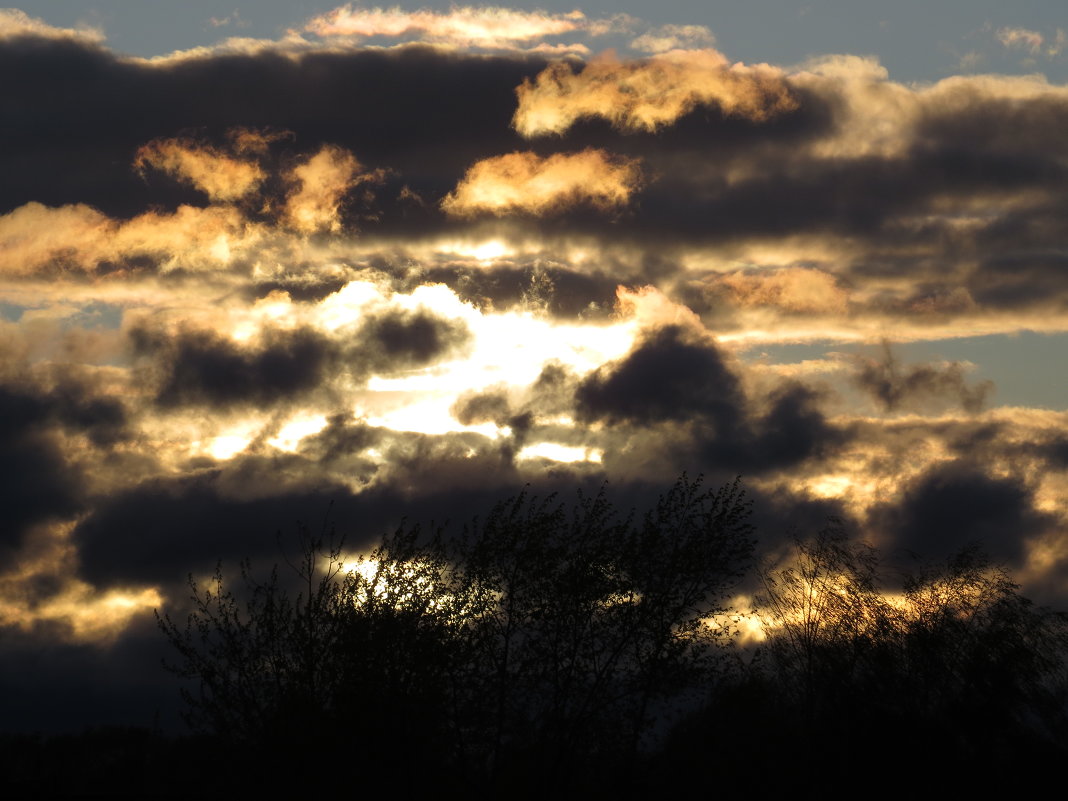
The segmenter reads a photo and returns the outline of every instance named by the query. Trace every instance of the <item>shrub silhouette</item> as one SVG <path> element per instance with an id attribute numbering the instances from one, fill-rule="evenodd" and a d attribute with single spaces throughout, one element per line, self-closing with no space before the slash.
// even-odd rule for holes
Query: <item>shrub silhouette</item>
<path id="1" fill-rule="evenodd" d="M 849 541 L 841 527 L 832 526 L 809 541 L 797 541 L 795 561 L 786 567 L 760 570 L 765 592 L 762 602 L 768 638 L 752 680 L 776 703 L 776 725 L 819 744 L 819 751 L 834 754 L 843 786 L 885 769 L 889 758 L 904 766 L 886 781 L 900 781 L 902 790 L 925 772 L 946 782 L 946 788 L 1012 786 L 1045 773 L 1068 753 L 1068 621 L 1063 614 L 1038 607 L 1019 593 L 1019 586 L 978 547 L 966 547 L 942 563 L 919 565 L 891 583 L 875 549 Z M 788 748 L 777 756 L 788 762 Z"/>
<path id="2" fill-rule="evenodd" d="M 246 563 L 232 588 L 220 570 L 205 588 L 190 579 L 192 610 L 182 625 L 163 613 L 158 622 L 179 656 L 172 669 L 192 682 L 185 690 L 189 722 L 233 761 L 223 786 L 290 784 L 305 792 L 331 789 L 340 777 L 323 767 L 343 765 L 362 788 L 408 798 L 432 793 L 517 798 L 564 794 L 621 798 L 749 788 L 755 776 L 768 790 L 794 790 L 802 780 L 829 790 L 855 789 L 878 774 L 881 787 L 911 790 L 921 774 L 929 788 L 1010 788 L 1048 774 L 1068 756 L 1068 624 L 1064 615 L 1031 604 L 1004 570 L 975 547 L 892 578 L 876 550 L 855 542 L 835 523 L 810 540 L 797 539 L 790 563 L 758 569 L 765 640 L 756 650 L 726 649 L 732 630 L 709 622 L 730 617 L 729 597 L 754 556 L 748 504 L 738 482 L 711 491 L 684 476 L 644 515 L 622 515 L 604 492 L 567 503 L 520 494 L 454 533 L 403 525 L 363 557 L 349 558 L 339 540 L 301 530 L 301 559 L 259 581 Z M 713 752 L 724 770 L 694 771 Z"/>
<path id="3" fill-rule="evenodd" d="M 418 792 L 424 780 L 440 790 L 450 782 L 490 794 L 537 795 L 555 789 L 597 785 L 654 744 L 658 720 L 694 703 L 717 673 L 728 629 L 707 624 L 709 617 L 728 611 L 727 595 L 748 566 L 754 547 L 748 504 L 738 482 L 710 491 L 684 476 L 642 517 L 621 515 L 603 491 L 569 505 L 522 494 L 468 524 L 458 536 L 406 526 L 385 537 L 370 555 L 346 562 L 342 543 L 302 532 L 302 558 L 294 567 L 301 588 L 291 591 L 276 570 L 259 582 L 242 566 L 240 597 L 228 587 L 220 568 L 207 588 L 190 579 L 192 609 L 183 625 L 162 614 L 158 623 L 180 657 L 171 669 L 195 684 L 184 692 L 190 724 L 232 743 L 264 753 L 284 754 L 296 765 L 328 748 L 355 759 L 393 791 Z"/>

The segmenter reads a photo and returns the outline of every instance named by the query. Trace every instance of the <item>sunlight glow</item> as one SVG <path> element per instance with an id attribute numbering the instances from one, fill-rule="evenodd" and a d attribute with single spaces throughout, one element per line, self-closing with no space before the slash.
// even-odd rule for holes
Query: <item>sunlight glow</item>
<path id="1" fill-rule="evenodd" d="M 488 261 L 498 259 L 506 255 L 509 251 L 503 242 L 499 240 L 491 240 L 472 249 L 471 254 L 475 258 L 480 261 Z"/>
<path id="2" fill-rule="evenodd" d="M 268 444 L 280 450 L 291 453 L 296 451 L 299 444 L 302 439 L 320 432 L 327 424 L 327 416 L 320 414 L 315 415 L 296 417 L 288 422 L 280 429 L 275 437 L 267 440 Z"/>
<path id="3" fill-rule="evenodd" d="M 227 460 L 241 452 L 250 444 L 252 437 L 240 435 L 223 435 L 212 438 L 205 449 L 213 458 L 220 461 Z"/>
<path id="4" fill-rule="evenodd" d="M 483 263 L 505 258 L 516 256 L 516 250 L 500 239 L 491 239 L 475 243 L 460 241 L 438 243 L 437 248 L 440 252 L 453 253 L 461 257 L 472 258 Z"/>
<path id="5" fill-rule="evenodd" d="M 393 431 L 419 433 L 429 435 L 440 435 L 452 432 L 474 432 L 493 439 L 498 437 L 500 430 L 493 422 L 470 425 L 462 425 L 449 411 L 454 397 L 437 394 L 423 400 L 415 400 L 405 405 L 374 414 L 357 411 L 357 416 L 366 418 L 368 424 L 375 427 L 387 428 Z"/>
<path id="6" fill-rule="evenodd" d="M 541 459 L 566 463 L 582 462 L 601 463 L 604 453 L 603 449 L 579 446 L 571 446 L 550 442 L 543 442 L 525 447 L 519 451 L 516 458 L 520 460 Z"/>

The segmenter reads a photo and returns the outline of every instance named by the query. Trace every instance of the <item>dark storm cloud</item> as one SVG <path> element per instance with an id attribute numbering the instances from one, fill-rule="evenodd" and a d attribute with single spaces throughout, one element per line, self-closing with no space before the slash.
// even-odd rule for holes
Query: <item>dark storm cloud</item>
<path id="1" fill-rule="evenodd" d="M 220 558 L 233 564 L 246 557 L 256 561 L 278 554 L 277 533 L 294 533 L 299 522 L 318 525 L 334 503 L 344 503 L 352 494 L 341 486 L 324 483 L 316 489 L 275 487 L 267 497 L 243 497 L 226 494 L 219 487 L 224 474 L 214 471 L 177 479 L 154 479 L 98 501 L 91 515 L 77 526 L 72 536 L 79 549 L 82 576 L 98 586 L 138 582 L 150 582 L 173 588 L 181 583 L 187 573 L 208 574 Z"/>
<path id="2" fill-rule="evenodd" d="M 251 347 L 242 347 L 212 332 L 190 331 L 180 333 L 171 341 L 153 341 L 150 335 L 134 333 L 141 350 L 165 349 L 163 379 L 157 394 L 157 402 L 164 406 L 200 404 L 222 407 L 251 403 L 263 406 L 289 401 L 319 386 L 340 356 L 340 346 L 312 329 L 297 329 L 293 331 L 266 331 L 262 342 Z"/>
<path id="3" fill-rule="evenodd" d="M 355 419 L 350 412 L 339 412 L 329 416 L 325 428 L 301 441 L 300 451 L 313 458 L 328 462 L 356 455 L 367 448 L 377 444 L 381 439 L 381 432 L 373 427 Z"/>
<path id="4" fill-rule="evenodd" d="M 991 381 L 980 381 L 968 384 L 965 367 L 957 362 L 941 365 L 922 364 L 902 365 L 888 344 L 884 344 L 883 351 L 879 359 L 863 358 L 857 360 L 856 371 L 852 377 L 854 383 L 869 394 L 887 411 L 920 407 L 931 404 L 948 403 L 958 405 L 964 410 L 973 413 L 981 411 L 988 395 L 994 390 Z"/>
<path id="5" fill-rule="evenodd" d="M 450 265 L 434 266 L 408 273 L 396 283 L 401 291 L 409 291 L 421 283 L 444 283 L 464 301 L 486 310 L 504 311 L 518 307 L 535 307 L 543 309 L 556 319 L 606 319 L 614 312 L 617 286 L 637 287 L 648 283 L 648 277 L 640 273 L 627 275 L 632 271 L 599 269 L 589 272 L 580 272 L 563 265 L 545 264 L 539 261 L 533 264 L 516 264 L 510 261 L 494 263 L 490 266 Z"/>
<path id="6" fill-rule="evenodd" d="M 1050 465 L 1056 469 L 1064 470 L 1068 470 L 1068 434 L 1058 432 L 1056 435 L 1042 445 L 1041 451 L 1049 461 Z"/>
<path id="7" fill-rule="evenodd" d="M 738 425 L 744 400 L 738 380 L 728 368 L 717 349 L 709 344 L 688 341 L 683 330 L 675 326 L 653 330 L 621 361 L 608 367 L 603 366 L 582 381 L 576 392 L 576 406 L 581 419 L 589 421 L 601 419 L 613 423 L 623 422 L 644 423 L 663 420 L 683 420 L 699 415 L 726 429 Z"/>
<path id="8" fill-rule="evenodd" d="M 348 278 L 331 278 L 312 275 L 296 275 L 269 281 L 260 281 L 246 287 L 244 291 L 247 298 L 252 301 L 259 300 L 274 292 L 285 292 L 294 302 L 318 302 L 343 288 L 348 282 Z"/>
<path id="9" fill-rule="evenodd" d="M 1068 288 L 1068 255 L 1059 249 L 1026 253 L 1014 252 L 983 260 L 966 280 L 966 285 L 975 301 L 985 306 L 997 309 L 1007 309 L 1045 304 L 1054 298 L 1063 309 Z M 1032 234 L 1025 239 L 1033 246 L 1039 244 Z"/>
<path id="10" fill-rule="evenodd" d="M 173 678 L 161 668 L 161 659 L 172 657 L 151 616 L 136 621 L 117 641 L 105 649 L 93 644 L 66 644 L 49 626 L 39 626 L 28 632 L 14 628 L 3 631 L 0 665 L 0 696 L 4 701 L 3 729 L 7 732 L 81 732 L 89 722 L 96 727 L 122 726 L 159 727 L 166 731 L 177 731 L 179 726 L 179 696 Z"/>
<path id="11" fill-rule="evenodd" d="M 785 382 L 763 398 L 748 397 L 735 373 L 712 342 L 689 338 L 678 326 L 667 326 L 647 333 L 623 359 L 600 368 L 579 382 L 574 395 L 578 419 L 586 422 L 603 421 L 624 431 L 636 426 L 653 428 L 658 443 L 649 447 L 671 450 L 682 463 L 696 464 L 707 469 L 733 469 L 741 471 L 762 471 L 791 465 L 818 454 L 840 442 L 845 436 L 824 419 L 816 392 L 796 382 Z M 657 430 L 661 423 L 675 424 Z"/>
<path id="12" fill-rule="evenodd" d="M 786 382 L 771 393 L 766 400 L 766 408 L 758 414 L 752 426 L 753 434 L 740 450 L 740 465 L 783 466 L 796 464 L 807 458 L 820 455 L 845 442 L 849 436 L 828 422 L 820 408 L 820 396 L 816 391 L 798 382 Z"/>
<path id="13" fill-rule="evenodd" d="M 423 310 L 412 311 L 392 310 L 385 313 L 370 316 L 362 322 L 354 337 L 354 351 L 357 359 L 365 359 L 370 370 L 385 372 L 426 365 L 463 346 L 470 340 L 470 332 L 463 322 L 447 320 Z"/>
<path id="14" fill-rule="evenodd" d="M 373 373 L 387 373 L 427 365 L 465 345 L 471 335 L 464 323 L 443 319 L 421 309 L 416 311 L 390 310 L 366 317 L 355 330 L 334 338 L 308 326 L 289 330 L 267 328 L 252 343 L 238 343 L 213 332 L 202 330 L 181 330 L 172 336 L 142 327 L 131 329 L 130 337 L 136 353 L 158 360 L 154 368 L 159 375 L 156 402 L 163 407 L 203 405 L 225 408 L 248 405 L 264 407 L 295 402 L 327 383 L 340 371 L 362 380 Z"/>
<path id="15" fill-rule="evenodd" d="M 337 420 L 334 432 L 326 435 L 324 444 L 337 442 L 339 433 L 371 438 L 385 452 L 374 469 L 378 477 L 357 492 L 326 473 L 310 448 L 307 456 L 241 456 L 218 468 L 175 478 L 151 479 L 99 500 L 91 512 L 75 529 L 71 537 L 79 549 L 81 577 L 98 586 L 150 583 L 164 587 L 169 597 L 181 597 L 181 586 L 188 573 L 207 575 L 221 558 L 232 571 L 243 557 L 262 567 L 278 561 L 294 546 L 301 523 L 315 530 L 332 525 L 346 537 L 347 547 L 357 551 L 374 545 L 381 535 L 406 519 L 413 524 L 452 521 L 458 526 L 520 489 L 523 483 L 514 467 L 502 462 L 500 446 L 476 434 L 455 434 L 438 437 L 361 431 L 349 421 Z M 538 478 L 535 482 L 541 489 L 574 491 L 569 479 Z"/>
<path id="16" fill-rule="evenodd" d="M 465 425 L 469 425 L 487 422 L 496 422 L 500 424 L 507 420 L 511 413 L 510 406 L 507 393 L 502 390 L 496 391 L 492 390 L 462 395 L 452 407 L 451 412 L 458 421 Z"/>
<path id="17" fill-rule="evenodd" d="M 115 399 L 93 397 L 89 391 L 72 382 L 66 382 L 48 391 L 30 384 L 0 386 L 0 496 L 4 511 L 4 523 L 0 538 L 0 550 L 15 549 L 22 543 L 28 527 L 45 521 L 65 518 L 77 512 L 85 502 L 84 479 L 80 468 L 74 464 L 56 437 L 60 430 L 85 434 L 94 445 L 106 447 L 126 435 L 126 411 Z"/>
<path id="18" fill-rule="evenodd" d="M 4 523 L 0 539 L 0 554 L 16 548 L 22 543 L 27 527 L 50 519 L 67 517 L 77 511 L 82 501 L 82 487 L 79 473 L 68 465 L 58 445 L 43 429 L 50 410 L 38 399 L 3 388 L 0 392 L 0 450 L 3 454 L 0 464 L 0 497 L 4 510 Z"/>
<path id="19" fill-rule="evenodd" d="M 961 154 L 1001 156 L 1012 152 L 1023 164 L 1029 157 L 1039 164 L 1068 155 L 1068 145 L 1063 138 L 1051 134 L 1068 126 L 1068 103 L 1062 94 L 1022 98 L 1010 96 L 999 97 L 983 92 L 983 86 L 971 87 L 964 81 L 958 81 L 956 91 L 950 90 L 945 93 L 942 103 L 927 107 L 916 128 L 917 147 Z"/>
<path id="20" fill-rule="evenodd" d="M 24 37 L 0 42 L 0 73 L 20 78 L 5 82 L 0 94 L 0 169 L 6 177 L 0 190 L 0 209 L 5 212 L 34 199 L 49 206 L 85 202 L 111 215 L 130 216 L 153 204 L 199 203 L 204 198 L 194 189 L 158 179 L 147 182 L 130 167 L 139 148 L 151 140 L 192 132 L 221 142 L 231 128 L 291 130 L 294 141 L 280 143 L 308 153 L 327 143 L 342 145 L 370 166 L 384 166 L 418 180 L 419 188 L 444 196 L 471 163 L 488 154 L 514 150 L 521 142 L 509 125 L 515 106 L 515 87 L 545 66 L 543 60 L 521 57 L 473 57 L 420 47 L 391 51 L 310 53 L 295 57 L 269 51 L 255 55 L 221 55 L 150 64 L 120 59 L 94 44 Z"/>
<path id="21" fill-rule="evenodd" d="M 938 465 L 911 481 L 904 489 L 900 499 L 874 507 L 869 514 L 870 524 L 886 538 L 889 546 L 934 558 L 943 558 L 969 545 L 979 545 L 996 558 L 1018 567 L 1023 563 L 1029 541 L 1054 527 L 1055 519 L 1036 509 L 1033 488 L 1018 476 L 990 476 L 974 463 L 961 460 Z"/>

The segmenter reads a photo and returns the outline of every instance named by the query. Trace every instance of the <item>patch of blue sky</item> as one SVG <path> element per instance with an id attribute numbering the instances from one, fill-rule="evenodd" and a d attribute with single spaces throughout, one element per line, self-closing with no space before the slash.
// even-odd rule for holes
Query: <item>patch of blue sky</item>
<path id="1" fill-rule="evenodd" d="M 975 367 L 966 374 L 969 382 L 993 381 L 996 389 L 988 398 L 987 406 L 1045 408 L 1055 410 L 1068 410 L 1068 333 L 1039 333 L 1026 330 L 1014 333 L 890 344 L 895 358 L 904 366 L 921 363 L 966 362 Z M 761 362 L 765 364 L 797 364 L 803 361 L 855 356 L 882 358 L 882 346 L 870 345 L 859 346 L 829 341 L 799 344 L 759 345 L 739 352 L 744 362 Z"/>

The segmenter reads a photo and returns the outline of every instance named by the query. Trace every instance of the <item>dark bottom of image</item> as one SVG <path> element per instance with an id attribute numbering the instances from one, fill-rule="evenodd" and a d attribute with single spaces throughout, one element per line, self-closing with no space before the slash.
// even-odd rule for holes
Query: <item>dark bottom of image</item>
<path id="1" fill-rule="evenodd" d="M 1068 755 L 1068 622 L 1062 613 L 1036 606 L 978 546 L 904 571 L 833 523 L 810 539 L 796 538 L 791 552 L 775 563 L 757 562 L 748 502 L 737 481 L 714 490 L 683 477 L 644 516 L 621 515 L 604 493 L 567 503 L 516 496 L 454 534 L 403 526 L 352 563 L 331 533 L 300 532 L 301 555 L 263 576 L 246 563 L 238 575 L 189 582 L 189 602 L 156 614 L 191 734 L 136 728 L 103 728 L 65 736 L 10 734 L 0 740 L 0 798 L 166 798 L 327 797 L 369 793 L 390 798 L 462 797 L 484 799 L 714 797 L 726 791 L 774 791 L 801 795 L 1004 789 L 1015 793 L 1057 777 Z M 741 581 L 757 589 L 755 611 L 742 615 L 731 602 Z M 745 615 L 759 622 L 759 636 L 740 637 Z"/>

